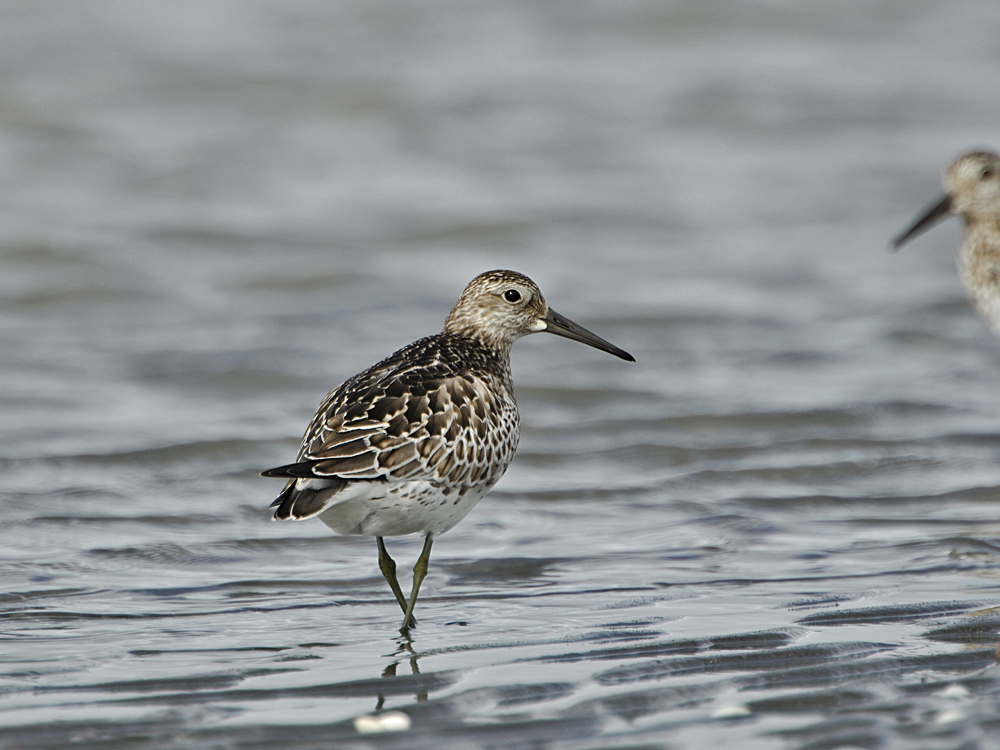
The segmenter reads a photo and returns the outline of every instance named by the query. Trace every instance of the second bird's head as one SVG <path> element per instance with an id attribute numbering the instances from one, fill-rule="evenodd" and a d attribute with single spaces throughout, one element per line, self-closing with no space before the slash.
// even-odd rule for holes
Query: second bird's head
<path id="1" fill-rule="evenodd" d="M 961 215 L 969 224 L 979 220 L 1000 220 L 1000 155 L 985 151 L 975 151 L 963 155 L 954 161 L 945 174 L 943 180 L 945 194 L 923 212 L 906 231 L 902 233 L 893 241 L 892 246 L 895 250 L 951 214 Z"/>

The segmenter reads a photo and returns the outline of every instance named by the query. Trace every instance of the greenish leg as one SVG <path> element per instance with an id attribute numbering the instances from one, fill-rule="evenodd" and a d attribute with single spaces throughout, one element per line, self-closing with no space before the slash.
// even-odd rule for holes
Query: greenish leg
<path id="1" fill-rule="evenodd" d="M 400 633 L 407 634 L 416 602 L 420 586 L 426 575 L 428 570 L 430 553 L 433 540 L 433 536 L 429 533 L 425 539 L 422 551 L 414 567 L 412 589 L 410 598 L 404 613 L 404 618 Z"/>
<path id="2" fill-rule="evenodd" d="M 407 607 L 407 602 L 403 594 L 396 575 L 396 565 L 393 559 L 389 556 L 382 537 L 376 537 L 379 553 L 379 566 L 382 573 L 393 593 L 402 610 L 406 613 Z M 410 616 L 409 621 L 411 625 L 415 625 L 417 621 Z"/>

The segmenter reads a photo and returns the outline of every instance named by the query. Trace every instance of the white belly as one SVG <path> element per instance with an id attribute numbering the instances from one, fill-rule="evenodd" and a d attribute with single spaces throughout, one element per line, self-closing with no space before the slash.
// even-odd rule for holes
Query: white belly
<path id="1" fill-rule="evenodd" d="M 427 481 L 407 482 L 356 482 L 343 489 L 336 497 L 333 504 L 320 514 L 319 518 L 336 533 L 347 535 L 386 536 L 399 536 L 417 533 L 439 535 L 450 529 L 462 520 L 488 491 L 491 486 L 483 485 L 471 488 L 463 496 L 454 491 L 447 495 Z"/>

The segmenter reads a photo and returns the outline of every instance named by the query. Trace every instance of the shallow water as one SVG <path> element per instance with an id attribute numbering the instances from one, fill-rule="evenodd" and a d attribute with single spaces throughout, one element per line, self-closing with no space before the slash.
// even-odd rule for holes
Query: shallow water
<path id="1" fill-rule="evenodd" d="M 982 2 L 616 3 L 78 3 L 53 14 L 28 3 L 0 8 L 0 203 L 1 425 L 0 748 L 192 748 L 434 747 L 439 748 L 977 748 L 998 744 L 1000 683 L 993 653 L 1000 638 L 1000 345 L 966 305 L 954 271 L 955 221 L 891 256 L 885 243 L 937 194 L 939 169 L 966 146 L 1000 144 L 1000 8 Z M 350 374 L 440 325 L 460 289 L 478 271 L 510 266 L 537 279 L 554 308 L 635 354 L 635 366 L 555 337 L 530 337 L 514 351 L 523 433 L 518 458 L 499 485 L 460 526 L 437 541 L 411 644 L 398 637 L 399 613 L 379 573 L 372 539 L 334 537 L 320 522 L 269 524 L 266 508 L 281 484 L 257 473 L 293 458 L 299 435 L 324 393 Z M 355 732 L 353 717 L 391 708 L 408 713 L 412 729 L 375 738 Z M 420 539 L 388 540 L 401 569 L 413 565 Z"/>

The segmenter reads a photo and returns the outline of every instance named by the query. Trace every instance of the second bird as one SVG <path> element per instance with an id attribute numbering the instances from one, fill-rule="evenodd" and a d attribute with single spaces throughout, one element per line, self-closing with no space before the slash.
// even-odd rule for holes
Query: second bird
<path id="1" fill-rule="evenodd" d="M 897 249 L 950 214 L 960 215 L 966 223 L 965 235 L 959 253 L 959 269 L 962 282 L 977 311 L 989 324 L 996 334 L 1000 335 L 1000 156 L 992 152 L 976 151 L 960 156 L 949 168 L 943 178 L 945 195 L 920 215 L 913 225 L 894 240 L 893 247 Z"/>
<path id="2" fill-rule="evenodd" d="M 405 634 L 415 622 L 412 615 L 422 580 L 426 576 L 433 539 L 461 521 L 504 473 L 513 458 L 519 439 L 519 420 L 510 367 L 512 342 L 530 333 L 547 332 L 581 342 L 633 362 L 634 357 L 550 309 L 536 284 L 524 275 L 500 269 L 482 274 L 471 281 L 446 319 L 443 332 L 416 341 L 347 381 L 327 396 L 306 431 L 295 463 L 262 472 L 264 476 L 287 478 L 287 484 L 272 505 L 276 521 L 318 517 L 339 534 L 376 536 L 381 570 L 404 614 L 402 630 Z M 410 597 L 404 596 L 382 537 L 425 534 L 423 549 L 415 565 Z"/>

